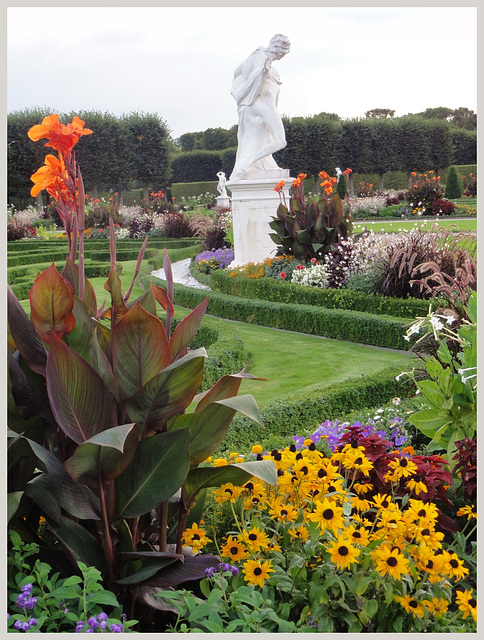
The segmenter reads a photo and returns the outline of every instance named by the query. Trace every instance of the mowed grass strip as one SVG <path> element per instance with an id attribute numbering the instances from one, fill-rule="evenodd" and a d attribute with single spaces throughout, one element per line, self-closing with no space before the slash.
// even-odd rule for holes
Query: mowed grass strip
<path id="1" fill-rule="evenodd" d="M 353 233 L 360 233 L 366 229 L 378 233 L 396 233 L 404 231 L 408 232 L 414 229 L 420 229 L 423 231 L 431 231 L 433 226 L 438 222 L 438 227 L 447 229 L 451 226 L 458 228 L 452 231 L 473 231 L 477 229 L 477 218 L 470 218 L 468 219 L 462 219 L 452 220 L 454 219 L 424 220 L 420 219 L 416 220 L 403 220 L 383 221 L 377 220 L 367 221 L 360 223 L 354 223 Z"/>

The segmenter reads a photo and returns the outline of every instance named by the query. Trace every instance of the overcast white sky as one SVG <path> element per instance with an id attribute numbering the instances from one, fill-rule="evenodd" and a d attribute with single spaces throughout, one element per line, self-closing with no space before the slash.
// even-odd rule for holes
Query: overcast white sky
<path id="1" fill-rule="evenodd" d="M 98 110 L 119 115 L 135 110 L 158 113 L 167 123 L 175 139 L 184 133 L 214 127 L 228 128 L 237 122 L 236 105 L 229 92 L 234 69 L 258 46 L 266 45 L 275 33 L 284 33 L 291 41 L 291 53 L 275 64 L 282 78 L 279 113 L 294 117 L 327 111 L 343 117 L 362 117 L 371 108 L 394 108 L 396 117 L 433 107 L 466 107 L 477 112 L 477 7 L 269 7 L 8 7 L 7 12 L 7 112 L 38 106 L 49 107 L 55 111 Z"/>

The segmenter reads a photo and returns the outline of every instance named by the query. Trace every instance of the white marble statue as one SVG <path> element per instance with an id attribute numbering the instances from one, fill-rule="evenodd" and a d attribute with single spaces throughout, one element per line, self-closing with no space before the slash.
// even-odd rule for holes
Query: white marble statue
<path id="1" fill-rule="evenodd" d="M 271 155 L 287 145 L 282 120 L 277 110 L 280 78 L 277 72 L 272 67 L 273 62 L 280 59 L 290 51 L 290 42 L 286 36 L 278 34 L 271 39 L 268 47 L 260 47 L 235 69 L 231 92 L 237 103 L 238 111 L 238 146 L 235 165 L 229 182 L 247 179 L 248 173 L 280 170 Z"/>
<path id="2" fill-rule="evenodd" d="M 335 169 L 337 179 L 339 180 L 339 179 L 342 174 L 341 168 L 337 167 Z"/>
<path id="3" fill-rule="evenodd" d="M 226 177 L 224 172 L 219 172 L 216 174 L 219 179 L 218 186 L 217 184 L 217 189 L 220 195 L 220 197 L 227 198 L 228 198 L 228 196 L 225 185 L 226 185 Z"/>

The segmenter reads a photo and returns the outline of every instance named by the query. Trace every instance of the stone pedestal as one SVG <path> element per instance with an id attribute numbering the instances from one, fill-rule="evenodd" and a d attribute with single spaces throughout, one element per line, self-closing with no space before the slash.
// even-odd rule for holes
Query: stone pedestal
<path id="1" fill-rule="evenodd" d="M 218 207 L 230 207 L 230 198 L 227 196 L 220 196 L 216 198 L 216 202 Z"/>
<path id="2" fill-rule="evenodd" d="M 279 169 L 275 171 L 265 172 L 261 171 L 254 175 L 248 174 L 244 180 L 230 182 L 226 185 L 230 187 L 231 195 L 234 243 L 234 260 L 229 267 L 236 267 L 244 265 L 250 262 L 260 262 L 269 257 L 275 256 L 276 246 L 269 234 L 273 232 L 269 225 L 276 213 L 280 200 L 279 193 L 274 190 L 276 186 L 281 180 L 285 180 L 286 184 L 283 188 L 286 200 L 289 204 L 289 170 Z"/>

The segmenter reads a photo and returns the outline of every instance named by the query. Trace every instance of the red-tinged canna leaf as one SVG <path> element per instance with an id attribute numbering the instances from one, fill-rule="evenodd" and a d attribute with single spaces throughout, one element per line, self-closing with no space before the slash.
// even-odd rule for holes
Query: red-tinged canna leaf
<path id="1" fill-rule="evenodd" d="M 141 582 L 152 577 L 160 570 L 174 563 L 181 558 L 179 554 L 164 554 L 160 553 L 155 557 L 147 558 L 140 569 L 126 577 L 116 581 L 119 584 L 132 584 Z M 133 554 L 133 556 L 138 556 L 142 554 Z"/>
<path id="2" fill-rule="evenodd" d="M 75 322 L 75 318 L 72 311 L 74 304 L 74 290 L 70 283 L 58 273 L 54 263 L 39 276 L 35 280 L 30 292 L 31 319 L 37 332 L 44 341 L 50 344 L 52 335 L 61 338 L 73 329 Z"/>
<path id="3" fill-rule="evenodd" d="M 206 408 L 199 412 L 177 416 L 168 423 L 168 432 L 182 428 L 188 428 L 191 434 L 190 445 L 190 466 L 194 467 L 202 462 L 215 451 L 222 442 L 228 430 L 233 417 L 237 410 L 263 426 L 261 418 L 254 398 L 250 395 L 244 395 L 229 398 L 211 403 Z"/>
<path id="4" fill-rule="evenodd" d="M 170 339 L 170 344 L 172 359 L 174 360 L 186 354 L 188 346 L 197 332 L 207 309 L 209 299 L 207 296 L 197 307 L 176 326 Z"/>
<path id="5" fill-rule="evenodd" d="M 96 330 L 97 325 L 92 308 L 85 302 L 76 296 L 74 296 L 74 306 L 73 310 L 76 321 L 75 326 L 66 338 L 68 345 L 80 356 L 85 360 L 89 359 L 90 342 L 93 335 Z"/>
<path id="6" fill-rule="evenodd" d="M 152 290 L 148 289 L 144 294 L 129 304 L 129 308 L 133 307 L 137 302 L 149 313 L 157 317 L 157 312 L 156 301 Z"/>
<path id="7" fill-rule="evenodd" d="M 125 303 L 129 298 L 137 277 L 139 273 L 149 237 L 147 234 L 138 255 L 135 271 L 131 284 L 124 298 Z"/>
<path id="8" fill-rule="evenodd" d="M 99 499 L 85 486 L 77 483 L 72 480 L 59 459 L 52 453 L 34 441 L 27 439 L 34 453 L 46 469 L 51 488 L 60 505 L 70 514 L 80 519 L 89 519 L 100 520 L 98 513 L 100 509 Z"/>
<path id="9" fill-rule="evenodd" d="M 113 398 L 102 379 L 91 366 L 58 338 L 53 337 L 47 361 L 46 374 L 47 390 L 50 403 L 54 416 L 59 426 L 72 440 L 78 444 L 87 440 L 98 433 L 117 425 L 117 415 L 116 406 Z"/>
<path id="10" fill-rule="evenodd" d="M 103 317 L 111 318 L 113 308 L 116 322 L 128 312 L 128 309 L 124 302 L 121 285 L 121 281 L 114 267 L 112 268 L 109 275 L 108 279 L 104 285 L 104 289 L 111 293 L 111 306 L 107 308 L 103 315 Z"/>
<path id="11" fill-rule="evenodd" d="M 66 461 L 64 466 L 73 480 L 77 481 L 86 476 L 97 478 L 101 474 L 104 479 L 112 480 L 122 473 L 131 461 L 135 453 L 139 436 L 139 426 L 131 423 L 109 429 L 100 433 L 78 446 L 71 458 Z"/>
<path id="12" fill-rule="evenodd" d="M 7 524 L 8 524 L 17 511 L 20 504 L 21 499 L 23 495 L 23 491 L 18 491 L 14 492 L 7 493 Z"/>
<path id="13" fill-rule="evenodd" d="M 133 459 L 125 471 L 115 480 L 116 498 L 115 512 L 118 516 L 129 518 L 144 515 L 176 493 L 184 483 L 189 469 L 189 453 L 188 449 L 189 433 L 187 429 L 181 429 L 176 431 L 158 434 L 140 442 Z"/>
<path id="14" fill-rule="evenodd" d="M 227 465 L 220 467 L 207 467 L 191 469 L 182 490 L 183 502 L 188 509 L 198 494 L 203 488 L 212 487 L 219 487 L 226 483 L 230 483 L 238 486 L 255 477 L 274 486 L 277 484 L 277 470 L 273 460 L 264 460 Z"/>
<path id="15" fill-rule="evenodd" d="M 21 410 L 23 417 L 41 415 L 50 422 L 54 422 L 47 400 L 44 395 L 41 396 L 30 382 L 25 372 L 20 365 L 15 357 L 8 353 L 8 367 L 9 381 L 11 385 L 11 392 L 17 406 Z"/>
<path id="16" fill-rule="evenodd" d="M 22 356 L 32 370 L 44 376 L 47 357 L 47 352 L 44 344 L 39 336 L 36 332 L 34 326 L 11 289 L 10 286 L 7 286 L 8 308 L 8 325 L 16 346 Z"/>
<path id="17" fill-rule="evenodd" d="M 238 392 L 243 379 L 248 379 L 262 381 L 268 381 L 264 378 L 255 377 L 247 373 L 241 372 L 239 373 L 222 376 L 212 388 L 205 392 L 196 396 L 194 400 L 198 401 L 195 412 L 201 411 L 213 402 L 231 397 L 236 396 Z"/>
<path id="18" fill-rule="evenodd" d="M 159 572 L 158 574 L 144 582 L 141 588 L 146 587 L 168 588 L 172 587 L 176 588 L 178 585 L 188 581 L 199 580 L 204 577 L 205 570 L 211 567 L 217 566 L 220 562 L 220 557 L 208 554 L 203 554 L 191 557 L 186 555 L 183 562 L 177 561 Z"/>
<path id="19" fill-rule="evenodd" d="M 119 400 L 119 393 L 118 386 L 113 373 L 111 365 L 106 355 L 99 345 L 98 332 L 95 332 L 91 338 L 89 360 L 91 365 L 101 377 L 109 390 L 110 390 L 116 400 Z M 108 342 L 104 344 L 108 347 Z M 105 334 L 101 333 L 102 337 Z"/>
<path id="20" fill-rule="evenodd" d="M 185 410 L 191 404 L 194 395 L 199 388 L 203 379 L 204 361 L 206 357 L 206 352 L 204 348 L 191 352 L 171 365 L 149 381 L 145 387 L 133 397 L 127 400 L 126 407 L 129 418 L 140 425 L 144 436 L 151 431 L 162 430 L 169 419 Z"/>
<path id="21" fill-rule="evenodd" d="M 77 265 L 67 256 L 66 263 L 62 272 L 62 276 L 73 286 L 75 295 L 79 297 L 79 266 Z M 85 280 L 85 293 L 84 302 L 93 310 L 93 314 L 95 317 L 97 310 L 97 301 L 94 289 L 92 285 L 86 277 Z"/>
<path id="22" fill-rule="evenodd" d="M 170 318 L 174 316 L 174 308 L 172 302 L 168 297 L 166 290 L 161 287 L 154 285 L 151 281 L 151 289 L 155 298 L 162 307 L 168 313 Z"/>
<path id="23" fill-rule="evenodd" d="M 139 391 L 156 375 L 171 364 L 171 357 L 169 343 L 163 326 L 159 319 L 145 311 L 137 302 L 112 329 L 111 338 L 111 350 L 114 375 L 118 383 L 121 399 L 124 400 L 132 396 Z"/>

